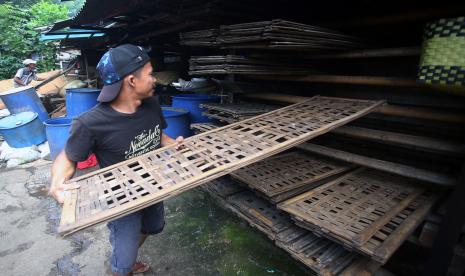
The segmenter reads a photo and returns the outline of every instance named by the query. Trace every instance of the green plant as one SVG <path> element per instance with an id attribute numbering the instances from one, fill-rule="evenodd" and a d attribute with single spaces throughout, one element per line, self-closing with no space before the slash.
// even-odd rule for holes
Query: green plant
<path id="1" fill-rule="evenodd" d="M 12 78 L 18 69 L 22 67 L 22 61 L 35 53 L 41 57 L 38 63 L 38 71 L 42 72 L 51 70 L 55 68 L 55 47 L 52 43 L 39 41 L 40 32 L 35 28 L 42 26 L 50 25 L 57 21 L 66 19 L 68 14 L 67 6 L 56 4 L 49 0 L 42 0 L 27 8 L 23 8 L 10 3 L 0 4 L 0 28 L 3 32 L 0 32 L 0 79 L 5 79 Z"/>

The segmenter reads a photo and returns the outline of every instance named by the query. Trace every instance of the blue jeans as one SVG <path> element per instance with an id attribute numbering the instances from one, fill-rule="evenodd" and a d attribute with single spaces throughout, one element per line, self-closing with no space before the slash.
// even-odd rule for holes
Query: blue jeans
<path id="1" fill-rule="evenodd" d="M 110 259 L 111 268 L 113 272 L 124 275 L 130 273 L 136 261 L 139 247 L 139 241 L 141 234 L 152 235 L 162 232 L 165 223 L 164 218 L 164 206 L 162 202 L 156 204 L 108 223 L 108 227 L 110 230 L 110 242 L 112 246 L 112 253 Z"/>

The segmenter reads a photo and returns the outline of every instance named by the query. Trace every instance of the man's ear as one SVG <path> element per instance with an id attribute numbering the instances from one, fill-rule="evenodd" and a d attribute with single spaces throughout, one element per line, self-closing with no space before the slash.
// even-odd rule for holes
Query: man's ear
<path id="1" fill-rule="evenodd" d="M 135 87 L 135 76 L 132 74 L 128 75 L 126 78 L 127 84 L 131 87 Z"/>

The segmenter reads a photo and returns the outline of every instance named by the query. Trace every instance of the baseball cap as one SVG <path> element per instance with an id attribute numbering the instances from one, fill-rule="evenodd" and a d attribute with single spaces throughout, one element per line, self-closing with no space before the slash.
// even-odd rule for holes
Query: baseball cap
<path id="1" fill-rule="evenodd" d="M 97 65 L 97 69 L 101 78 L 102 78 L 104 85 L 97 99 L 100 102 L 110 102 L 116 98 L 121 88 L 124 77 L 144 66 L 144 65 L 151 60 L 146 51 L 143 47 L 130 44 L 126 44 L 113 48 L 109 49 L 102 57 Z"/>
<path id="2" fill-rule="evenodd" d="M 37 62 L 35 60 L 31 59 L 27 59 L 23 61 L 23 64 L 27 66 L 27 65 L 32 64 L 36 64 Z"/>

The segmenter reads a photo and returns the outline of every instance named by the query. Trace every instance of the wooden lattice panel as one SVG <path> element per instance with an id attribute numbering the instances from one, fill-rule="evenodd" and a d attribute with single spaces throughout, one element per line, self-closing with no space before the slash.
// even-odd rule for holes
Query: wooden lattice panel
<path id="1" fill-rule="evenodd" d="M 321 180 L 354 168 L 351 164 L 316 155 L 312 155 L 299 152 L 292 152 L 272 157 L 245 167 L 233 172 L 231 175 L 235 178 L 245 183 L 254 189 L 262 193 L 271 199 L 283 194 L 288 198 L 296 193 L 287 193 L 293 191 L 300 193 L 311 189 L 322 184 Z M 279 200 L 285 199 L 281 197 Z"/>
<path id="2" fill-rule="evenodd" d="M 284 210 L 295 216 L 297 224 L 318 234 L 332 239 L 349 247 L 357 250 L 384 264 L 395 251 L 422 220 L 435 202 L 436 197 L 428 194 L 408 179 L 369 169 L 360 169 L 325 185 L 280 204 L 279 208 Z"/>
<path id="3" fill-rule="evenodd" d="M 223 127 L 188 138 L 184 142 L 184 149 L 176 150 L 174 145 L 166 147 L 71 180 L 67 184 L 78 184 L 79 188 L 70 190 L 66 193 L 59 233 L 66 234 L 106 221 L 126 215 L 161 201 L 250 164 L 276 154 L 347 123 L 372 111 L 384 102 L 322 97 L 316 96 L 306 101 L 280 109 L 234 124 Z"/>

